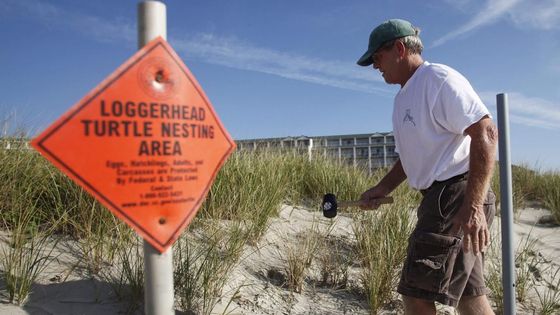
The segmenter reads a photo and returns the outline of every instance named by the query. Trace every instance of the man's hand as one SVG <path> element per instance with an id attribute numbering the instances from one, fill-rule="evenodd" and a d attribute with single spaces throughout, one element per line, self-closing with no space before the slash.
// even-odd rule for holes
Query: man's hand
<path id="1" fill-rule="evenodd" d="M 382 204 L 376 199 L 385 197 L 387 194 L 381 191 L 383 190 L 378 187 L 380 186 L 375 186 L 370 189 L 364 192 L 361 196 L 359 202 L 360 200 L 360 208 L 363 210 L 374 210 L 378 208 Z"/>
<path id="2" fill-rule="evenodd" d="M 360 208 L 363 210 L 373 210 L 378 208 L 381 204 L 377 199 L 385 197 L 389 194 L 406 179 L 406 174 L 405 174 L 400 160 L 397 160 L 391 169 L 381 180 L 377 185 L 371 188 L 363 193 L 360 198 Z"/>
<path id="3" fill-rule="evenodd" d="M 476 256 L 481 252 L 485 252 L 490 240 L 486 217 L 482 206 L 474 207 L 473 208 L 463 205 L 462 207 L 452 220 L 453 227 L 452 228 L 452 233 L 456 235 L 461 229 L 464 233 L 463 242 L 463 248 L 465 252 L 469 252 L 472 248 L 472 250 Z"/>

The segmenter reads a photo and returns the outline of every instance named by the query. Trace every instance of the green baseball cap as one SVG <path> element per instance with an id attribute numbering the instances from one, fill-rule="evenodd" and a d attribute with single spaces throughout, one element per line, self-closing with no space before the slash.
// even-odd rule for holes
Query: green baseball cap
<path id="1" fill-rule="evenodd" d="M 370 33 L 368 49 L 357 62 L 358 65 L 363 66 L 370 66 L 373 62 L 372 56 L 383 44 L 391 40 L 416 34 L 416 31 L 413 25 L 408 21 L 400 19 L 389 19 L 378 26 Z"/>

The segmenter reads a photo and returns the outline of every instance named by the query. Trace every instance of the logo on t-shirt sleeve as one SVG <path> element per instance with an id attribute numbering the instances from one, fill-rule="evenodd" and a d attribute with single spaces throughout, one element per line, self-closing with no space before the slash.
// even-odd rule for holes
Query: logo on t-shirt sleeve
<path id="1" fill-rule="evenodd" d="M 403 125 L 409 122 L 414 126 L 416 126 L 416 124 L 414 120 L 414 117 L 410 114 L 411 110 L 412 109 L 406 109 L 406 113 L 403 119 Z"/>

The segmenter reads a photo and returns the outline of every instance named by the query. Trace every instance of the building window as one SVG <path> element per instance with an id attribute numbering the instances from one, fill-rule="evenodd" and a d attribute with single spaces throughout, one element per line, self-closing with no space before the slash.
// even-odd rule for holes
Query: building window
<path id="1" fill-rule="evenodd" d="M 327 146 L 339 146 L 340 144 L 339 139 L 329 139 L 327 142 Z"/>
<path id="2" fill-rule="evenodd" d="M 367 146 L 366 148 L 357 148 L 356 151 L 357 156 L 362 158 L 366 158 L 370 155 L 369 154 Z"/>
<path id="3" fill-rule="evenodd" d="M 338 157 L 338 149 L 328 149 L 327 152 L 327 154 L 331 156 L 335 156 Z"/>
<path id="4" fill-rule="evenodd" d="M 369 138 L 357 138 L 356 140 L 356 144 L 359 145 L 368 145 L 369 143 Z"/>
<path id="5" fill-rule="evenodd" d="M 351 139 L 347 138 L 346 139 L 342 139 L 342 144 L 345 146 L 353 146 L 354 144 L 354 140 L 352 137 Z"/>
<path id="6" fill-rule="evenodd" d="M 308 147 L 309 145 L 309 140 L 300 140 L 297 142 L 299 147 Z"/>
<path id="7" fill-rule="evenodd" d="M 354 154 L 353 149 L 343 149 L 341 154 L 343 158 L 351 158 L 349 159 L 353 158 Z"/>

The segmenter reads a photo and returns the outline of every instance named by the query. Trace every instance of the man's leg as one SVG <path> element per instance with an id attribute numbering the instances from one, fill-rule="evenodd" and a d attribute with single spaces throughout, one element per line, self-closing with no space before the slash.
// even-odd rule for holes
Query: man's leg
<path id="1" fill-rule="evenodd" d="M 405 315 L 435 315 L 436 313 L 435 303 L 432 301 L 421 299 L 406 296 L 402 295 L 405 309 Z"/>
<path id="2" fill-rule="evenodd" d="M 487 295 L 480 295 L 482 296 L 463 297 L 460 299 L 458 307 L 459 313 L 462 315 L 494 315 L 494 313 L 486 296 Z"/>

